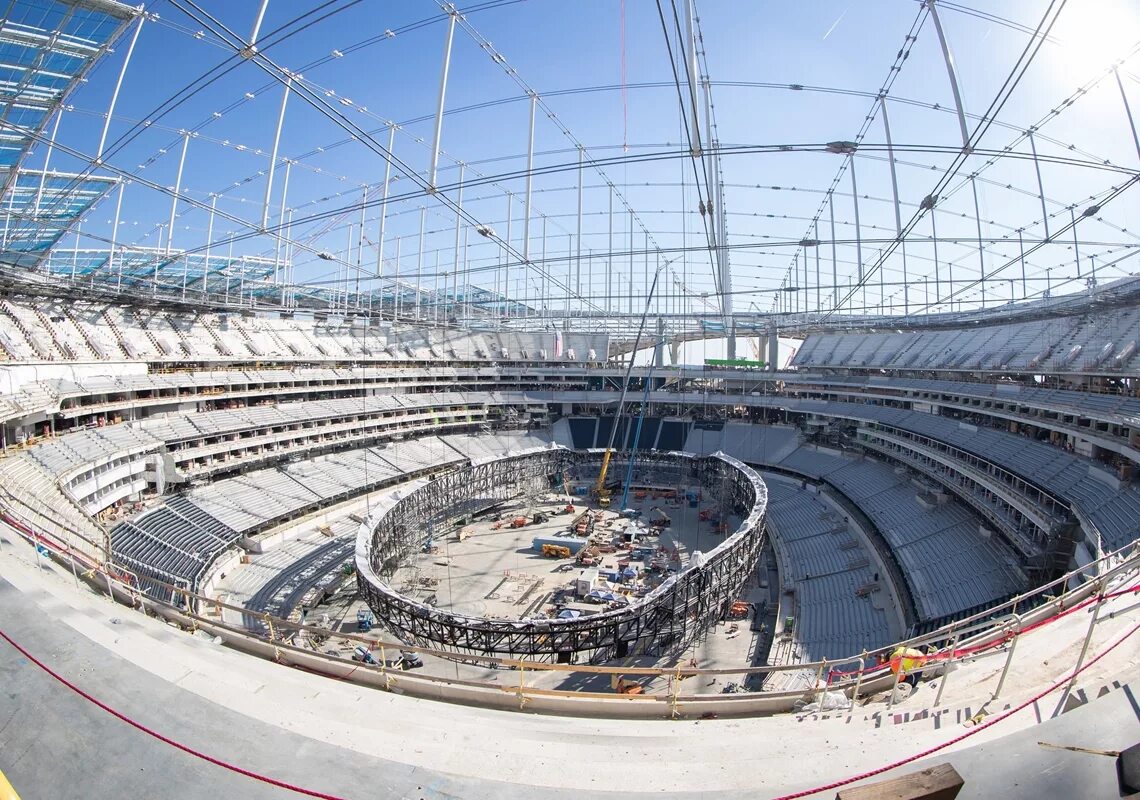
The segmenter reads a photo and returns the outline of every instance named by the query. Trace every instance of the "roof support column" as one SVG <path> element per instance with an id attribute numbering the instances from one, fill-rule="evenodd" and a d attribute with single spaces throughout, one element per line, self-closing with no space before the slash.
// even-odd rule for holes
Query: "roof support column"
<path id="1" fill-rule="evenodd" d="M 1076 277 L 1081 277 L 1079 249 L 1079 241 L 1077 231 L 1077 219 L 1075 215 L 1075 207 L 1070 207 L 1070 212 L 1071 218 L 1074 250 L 1076 270 Z"/>
<path id="2" fill-rule="evenodd" d="M 854 216 L 858 279 L 861 284 L 864 278 L 862 253 L 861 244 L 861 230 L 858 197 L 855 164 L 853 155 L 849 161 L 852 189 L 852 196 L 854 208 Z"/>
<path id="3" fill-rule="evenodd" d="M 284 286 L 288 282 L 284 270 L 285 266 L 281 259 L 283 241 L 281 227 L 285 221 L 287 205 L 287 197 L 291 172 L 292 160 L 286 159 L 285 173 L 283 181 L 283 185 L 278 223 L 279 227 L 275 240 L 275 273 L 274 282 L 281 284 L 281 303 L 284 304 L 286 293 Z"/>
<path id="4" fill-rule="evenodd" d="M 464 162 L 459 162 L 459 171 L 454 236 L 453 283 L 452 308 L 454 308 L 457 301 L 457 287 L 460 265 L 460 258 L 462 207 L 463 184 L 465 168 Z M 450 23 L 453 27 L 454 21 L 454 14 Z"/>
<path id="5" fill-rule="evenodd" d="M 834 206 L 834 196 L 833 192 L 828 192 L 828 203 L 830 219 L 831 243 L 832 271 L 832 306 L 833 310 L 838 309 L 839 296 L 837 268 L 837 251 Z"/>
<path id="6" fill-rule="evenodd" d="M 606 309 L 607 313 L 612 312 L 613 296 L 613 263 L 614 241 L 613 236 L 614 232 L 613 227 L 613 189 L 608 188 L 609 202 L 608 250 L 606 262 L 607 262 L 607 288 Z"/>
<path id="7" fill-rule="evenodd" d="M 902 233 L 901 215 L 896 168 L 896 162 L 890 128 L 885 95 L 880 100 L 880 107 L 882 114 L 887 147 L 893 196 L 896 227 L 896 237 L 901 237 Z"/>
<path id="8" fill-rule="evenodd" d="M 633 315 L 634 303 L 633 304 L 634 297 L 634 253 L 634 213 L 631 207 L 629 213 L 629 284 L 630 288 L 629 309 L 629 313 Z"/>
<path id="9" fill-rule="evenodd" d="M 1047 208 L 1046 209 L 1040 165 L 1035 145 L 1035 139 L 1032 128 L 1027 133 L 1030 144 L 1039 190 L 1039 196 L 1042 212 L 1042 218 L 1045 234 L 1045 240 L 1050 238 L 1048 218 Z"/>
<path id="10" fill-rule="evenodd" d="M 1023 229 L 1019 228 L 1017 232 L 1018 236 L 1020 260 L 1022 285 L 1023 293 L 1022 299 L 1027 298 L 1027 289 L 1026 270 L 1023 235 Z"/>
<path id="11" fill-rule="evenodd" d="M 168 257 L 172 251 L 173 231 L 176 214 L 178 200 L 180 195 L 182 179 L 190 135 L 189 131 L 183 131 L 183 144 L 181 150 L 177 172 L 169 219 L 165 252 Z M 156 270 L 156 281 L 157 279 L 157 268 Z"/>
<path id="12" fill-rule="evenodd" d="M 902 265 L 902 271 L 904 302 L 904 315 L 909 316 L 909 285 L 908 270 L 905 241 L 905 239 L 901 241 Z"/>
<path id="13" fill-rule="evenodd" d="M 1137 152 L 1138 157 L 1140 157 L 1140 136 L 1138 136 L 1136 125 L 1133 117 L 1125 88 L 1119 76 L 1118 70 L 1114 67 L 1113 72 L 1120 92 L 1134 142 Z"/>
<path id="14" fill-rule="evenodd" d="M 123 62 L 109 103 L 94 162 L 97 166 L 102 163 L 102 158 L 110 123 L 113 116 L 120 90 L 137 41 L 146 17 L 146 13 L 140 13 L 137 24 L 130 42 Z"/>
<path id="15" fill-rule="evenodd" d="M 459 13 L 452 6 L 449 14 L 448 25 L 444 49 L 436 116 L 430 165 L 428 173 L 428 192 L 433 194 L 436 190 L 437 170 L 439 157 L 446 92 L 455 25 Z"/>
<path id="16" fill-rule="evenodd" d="M 959 122 L 963 145 L 963 152 L 970 151 L 969 137 L 962 100 L 953 59 L 942 25 L 935 6 L 935 0 L 925 0 L 925 4 L 931 15 L 944 57 L 955 103 Z"/>
<path id="17" fill-rule="evenodd" d="M 267 230 L 271 197 L 275 170 L 279 151 L 280 142 L 287 102 L 291 89 L 292 76 L 286 79 L 283 89 L 283 93 L 278 115 L 267 175 L 266 189 L 263 204 L 263 213 L 261 223 L 261 231 Z"/>
<path id="18" fill-rule="evenodd" d="M 382 192 L 377 249 L 378 247 L 376 274 L 377 278 L 381 277 L 383 270 L 383 251 L 385 239 L 387 208 L 390 188 L 392 160 L 388 157 L 386 164 Z M 389 122 L 388 154 L 393 154 L 396 126 L 394 122 Z"/>
<path id="19" fill-rule="evenodd" d="M 420 218 L 418 238 L 417 259 L 416 290 L 415 319 L 419 320 L 421 311 L 422 293 L 421 291 L 422 285 L 423 252 L 424 248 L 424 232 L 426 216 L 426 207 L 421 207 L 420 212 Z"/>
<path id="20" fill-rule="evenodd" d="M 510 252 L 512 237 L 513 207 L 512 203 L 513 197 L 513 193 L 507 192 L 507 217 L 506 240 L 507 248 L 502 253 L 504 260 L 503 266 L 505 272 L 502 296 L 505 301 L 509 296 L 510 260 L 513 256 Z M 496 273 L 496 284 L 499 277 Z"/>
<path id="21" fill-rule="evenodd" d="M 981 301 L 984 309 L 986 301 L 986 273 L 980 214 L 980 210 L 975 175 L 971 175 L 970 180 L 975 210 L 975 216 L 977 235 L 977 241 L 980 275 Z"/>
<path id="22" fill-rule="evenodd" d="M 120 223 L 123 196 L 125 189 L 126 181 L 122 180 L 119 185 L 119 190 L 115 208 L 108 258 L 108 264 L 112 271 L 116 269 L 117 244 L 118 230 Z M 206 251 L 207 265 L 209 260 L 209 252 L 213 220 L 213 209 L 216 202 L 216 195 L 211 194 L 211 212 L 207 237 Z M 122 260 L 120 255 L 117 267 L 117 292 L 122 290 Z"/>
<path id="23" fill-rule="evenodd" d="M 360 291 L 360 284 L 361 274 L 363 270 L 363 256 L 365 237 L 365 226 L 367 206 L 368 189 L 367 185 L 362 187 L 362 197 L 357 245 L 357 256 L 355 273 L 354 288 L 355 300 L 358 310 L 361 304 Z M 383 304 L 382 299 L 381 302 L 381 311 Z"/>
<path id="24" fill-rule="evenodd" d="M 535 119 L 537 100 L 537 95 L 531 93 L 527 162 L 527 172 L 525 188 L 525 200 L 524 237 L 522 252 L 524 262 L 529 262 L 530 254 L 530 227 L 532 208 L 533 169 L 534 151 Z"/>
<path id="25" fill-rule="evenodd" d="M 541 299 L 540 316 L 545 319 L 548 315 L 550 310 L 549 287 L 550 268 L 546 261 L 547 248 L 546 250 L 547 222 L 547 217 L 543 214 L 542 221 L 541 257 L 543 264 L 541 291 Z"/>
<path id="26" fill-rule="evenodd" d="M 938 240 L 936 228 L 936 216 L 933 202 L 930 209 L 930 217 L 932 229 L 932 238 L 934 265 L 935 287 L 935 302 L 937 303 L 941 298 L 940 278 L 938 248 Z"/>
<path id="27" fill-rule="evenodd" d="M 692 111 L 691 152 L 693 156 L 698 157 L 702 154 L 701 137 L 698 108 L 697 89 L 697 84 L 699 77 L 698 69 L 692 0 L 686 0 L 684 11 L 686 22 L 686 31 L 687 45 L 685 54 L 686 58 L 686 72 L 688 77 L 689 89 Z"/>
<path id="28" fill-rule="evenodd" d="M 576 275 L 575 284 L 575 291 L 579 298 L 579 306 L 581 310 L 581 258 L 583 211 L 583 171 L 584 147 L 578 146 L 578 166 L 577 175 L 578 179 L 577 194 L 577 209 L 576 213 L 577 227 L 577 248 L 575 256 Z M 566 312 L 568 315 L 570 311 L 568 297 Z"/>
<path id="29" fill-rule="evenodd" d="M 394 292 L 394 302 L 395 306 L 394 319 L 398 321 L 400 313 L 400 298 L 401 292 L 399 284 L 400 276 L 400 260 L 402 237 L 397 237 L 396 242 L 395 269 L 393 282 Z M 383 296 L 381 293 L 381 309 L 383 304 Z"/>
<path id="30" fill-rule="evenodd" d="M 815 251 L 815 271 L 816 293 L 816 302 L 815 309 L 818 314 L 822 310 L 821 293 L 820 249 L 818 242 L 818 223 L 813 228 L 813 237 L 816 242 L 814 247 Z"/>
<path id="31" fill-rule="evenodd" d="M 268 4 L 268 0 L 262 0 L 259 10 L 256 17 L 250 34 L 248 46 L 240 52 L 244 58 L 250 58 L 257 52 L 256 43 L 258 39 L 261 25 L 262 25 Z"/>

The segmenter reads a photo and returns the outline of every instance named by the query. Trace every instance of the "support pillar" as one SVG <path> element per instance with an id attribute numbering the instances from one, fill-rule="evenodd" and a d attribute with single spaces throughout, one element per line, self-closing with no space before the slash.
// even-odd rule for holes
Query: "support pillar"
<path id="1" fill-rule="evenodd" d="M 970 152 L 969 135 L 953 58 L 935 5 L 935 0 L 926 0 L 925 4 L 929 11 L 934 24 L 943 54 L 950 82 L 958 116 L 963 145 L 963 152 Z"/>
<path id="2" fill-rule="evenodd" d="M 288 99 L 291 89 L 292 76 L 286 79 L 283 89 L 283 93 L 276 126 L 270 158 L 263 204 L 263 212 L 260 226 L 262 231 L 267 230 L 270 205 L 274 176 L 279 150 L 281 135 Z"/>
<path id="3" fill-rule="evenodd" d="M 535 118 L 537 101 L 537 95 L 531 93 L 527 164 L 527 172 L 525 188 L 524 238 L 522 252 L 524 262 L 529 262 L 530 254 L 530 229 L 532 206 L 533 167 L 534 153 Z M 509 294 L 509 281 L 506 294 Z"/>
<path id="4" fill-rule="evenodd" d="M 1046 240 L 1050 239 L 1048 216 L 1045 201 L 1042 178 L 1039 161 L 1035 145 L 1035 140 L 1032 129 L 1027 132 L 1036 173 L 1039 191 L 1039 196 L 1042 212 L 1042 218 Z"/>
<path id="5" fill-rule="evenodd" d="M 102 164 L 102 158 L 110 124 L 112 119 L 126 71 L 132 57 L 134 49 L 146 17 L 146 13 L 139 13 L 138 23 L 133 33 L 109 103 L 103 128 L 101 134 L 94 161 L 96 165 Z"/>
<path id="6" fill-rule="evenodd" d="M 440 148 L 447 85 L 457 12 L 453 9 L 449 14 L 448 25 L 443 56 L 440 84 L 434 130 L 431 158 L 428 174 L 428 190 L 430 194 L 437 190 L 437 171 Z"/>
<path id="7" fill-rule="evenodd" d="M 165 252 L 168 257 L 172 251 L 173 229 L 176 215 L 177 205 L 181 189 L 182 176 L 186 157 L 190 134 L 187 130 L 183 135 L 183 145 L 181 150 L 174 191 L 169 218 L 169 222 Z"/>
<path id="8" fill-rule="evenodd" d="M 383 255 L 385 239 L 387 210 L 390 187 L 392 162 L 389 157 L 386 162 L 381 200 L 377 250 L 378 248 L 376 274 L 377 278 L 381 277 L 383 270 Z M 394 122 L 389 122 L 388 154 L 393 154 L 396 126 Z"/>

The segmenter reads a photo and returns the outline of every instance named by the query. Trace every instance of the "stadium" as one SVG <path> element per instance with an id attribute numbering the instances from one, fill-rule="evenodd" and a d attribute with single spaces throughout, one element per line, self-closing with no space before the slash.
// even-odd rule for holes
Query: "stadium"
<path id="1" fill-rule="evenodd" d="M 1137 185 L 1140 181 L 1140 13 L 1127 2 L 822 2 L 813 11 L 688 0 L 641 2 L 316 3 L 163 1 L 137 8 L 109 0 L 12 0 L 0 20 L 5 66 L 0 103 L 0 797 L 468 798 L 1123 797 L 1140 793 L 1140 604 L 1140 290 Z"/>

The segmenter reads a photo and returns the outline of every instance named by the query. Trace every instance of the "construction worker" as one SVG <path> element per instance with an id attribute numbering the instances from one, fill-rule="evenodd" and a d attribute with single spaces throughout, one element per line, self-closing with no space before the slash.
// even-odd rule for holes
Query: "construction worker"
<path id="1" fill-rule="evenodd" d="M 896 677 L 896 682 L 906 682 L 912 687 L 916 686 L 920 672 L 926 661 L 926 655 L 921 651 L 913 648 L 899 647 L 891 655 L 889 661 L 891 671 Z"/>

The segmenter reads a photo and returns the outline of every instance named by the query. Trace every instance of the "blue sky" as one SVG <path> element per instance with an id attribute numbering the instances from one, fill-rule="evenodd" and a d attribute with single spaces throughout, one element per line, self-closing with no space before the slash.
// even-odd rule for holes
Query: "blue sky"
<path id="1" fill-rule="evenodd" d="M 822 152 L 753 152 L 722 157 L 735 308 L 769 310 L 781 285 L 808 289 L 785 297 L 807 308 L 831 308 L 834 270 L 841 284 L 874 262 L 883 241 L 894 238 L 895 216 L 882 120 L 874 99 L 901 48 L 910 46 L 887 99 L 904 224 L 950 162 L 961 141 L 950 85 L 932 22 L 915 0 L 723 3 L 704 0 L 697 7 L 721 146 L 798 146 L 854 139 L 869 113 L 875 112 L 856 163 L 860 220 L 857 249 L 849 172 L 844 172 L 833 197 L 839 245 L 820 247 L 820 284 L 816 292 L 815 251 L 809 251 L 807 277 L 788 274 L 820 208 L 826 225 L 813 236 L 830 242 L 827 193 L 845 158 Z M 582 261 L 578 262 L 575 148 L 555 122 L 539 114 L 535 134 L 535 168 L 560 168 L 534 179 L 530 257 L 539 258 L 544 214 L 549 272 L 596 306 L 627 309 L 644 294 L 647 281 L 646 237 L 665 250 L 672 264 L 658 303 L 662 311 L 701 308 L 700 299 L 680 299 L 680 278 L 694 295 L 715 292 L 693 181 L 693 164 L 680 150 L 680 111 L 656 2 L 626 0 L 623 46 L 621 2 L 526 0 L 468 14 L 465 21 L 506 58 L 497 64 L 464 27 L 456 28 L 447 108 L 497 104 L 447 116 L 443 127 L 440 185 L 456 181 L 455 158 L 467 162 L 466 179 L 520 172 L 525 166 L 529 101 L 503 68 L 512 68 L 596 158 L 619 159 L 604 170 L 617 189 L 612 194 L 596 170 L 584 170 Z M 385 122 L 413 120 L 397 133 L 395 153 L 415 171 L 427 170 L 445 26 L 438 4 L 366 0 L 263 49 L 277 64 L 295 71 L 336 50 L 345 54 L 302 75 L 336 110 L 386 143 Z M 109 160 L 119 168 L 173 187 L 183 130 L 192 129 L 182 186 L 185 196 L 205 203 L 216 192 L 218 208 L 247 222 L 259 220 L 281 87 L 248 61 L 152 124 Z M 900 253 L 894 253 L 869 288 L 865 304 L 916 308 L 948 292 L 951 271 L 967 305 L 981 299 L 966 283 L 1017 255 L 1017 227 L 1026 241 L 1044 236 L 1033 162 L 1012 156 L 987 166 L 980 154 L 969 159 L 938 211 L 938 285 L 928 220 L 921 222 L 907 244 L 906 283 Z M 363 249 L 358 228 L 364 184 L 377 199 L 386 163 L 358 141 L 331 148 L 347 134 L 295 94 L 289 102 L 279 156 L 294 159 L 286 202 L 296 220 L 341 209 L 343 213 L 293 226 L 295 276 L 317 282 L 337 279 L 336 263 L 315 258 L 320 250 L 374 274 L 380 212 L 366 211 Z M 998 151 L 1097 73 L 1103 59 L 1140 41 L 1140 10 L 1126 2 L 1070 0 L 1046 42 L 980 145 Z M 112 141 L 210 68 L 233 55 L 202 25 L 165 0 L 149 7 L 160 19 L 144 23 L 111 127 Z M 1030 39 L 1019 26 L 1035 27 L 1050 5 L 1046 0 L 939 5 L 968 113 L 983 114 Z M 1108 78 L 1043 127 L 1036 143 L 1040 155 L 1113 162 L 1135 168 L 1138 163 L 1116 82 Z M 388 205 L 383 271 L 437 286 L 456 261 L 454 215 L 439 199 L 420 194 Z M 1138 202 L 1130 191 L 1077 229 L 1083 276 L 1099 257 L 1104 278 L 1134 270 Z M 500 289 L 537 305 L 544 282 L 541 267 L 505 269 L 503 249 L 463 224 L 458 261 L 468 267 L 460 281 Z M 128 39 L 123 39 L 73 96 L 60 127 L 60 141 L 91 154 Z M 1049 162 L 1041 174 L 1054 230 L 1125 178 L 1121 173 Z M 522 251 L 523 178 L 465 187 L 463 207 L 505 239 L 510 206 L 512 246 Z M 1005 270 L 1019 285 L 990 284 L 988 303 L 1037 294 L 1050 282 L 1077 277 L 1071 237 L 1031 256 L 1023 289 L 1019 264 Z M 126 189 L 119 242 L 158 247 L 172 200 L 134 184 Z M 209 214 L 181 203 L 174 233 L 174 248 L 204 246 Z M 201 6 L 241 36 L 248 36 L 257 3 L 204 2 Z M 109 238 L 114 205 L 111 197 L 89 214 L 83 232 Z M 287 249 L 265 235 L 234 243 L 234 252 L 272 257 Z M 298 15 L 300 4 L 270 0 L 263 36 Z M 610 259 L 610 194 L 619 212 L 627 202 L 636 212 L 631 258 L 629 213 L 613 216 L 615 257 Z M 1140 114 L 1136 59 L 1122 70 L 1135 113 Z M 216 219 L 212 239 L 228 251 L 227 232 L 248 227 Z M 270 219 L 278 221 L 285 165 L 278 163 Z M 427 218 L 423 267 L 416 249 L 421 207 Z M 403 176 L 389 185 L 394 196 L 410 192 L 415 184 Z M 979 256 L 973 189 L 977 189 L 983 247 Z M 623 48 L 627 91 L 575 91 L 621 85 Z M 905 37 L 918 18 L 924 21 L 913 43 Z M 82 166 L 57 154 L 56 169 Z M 420 29 L 382 37 L 423 19 Z M 375 36 L 379 41 L 350 53 L 351 46 Z M 552 292 L 551 304 L 565 304 L 565 292 Z"/>

